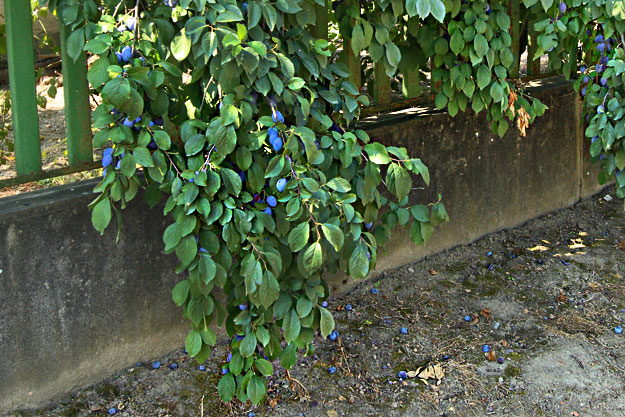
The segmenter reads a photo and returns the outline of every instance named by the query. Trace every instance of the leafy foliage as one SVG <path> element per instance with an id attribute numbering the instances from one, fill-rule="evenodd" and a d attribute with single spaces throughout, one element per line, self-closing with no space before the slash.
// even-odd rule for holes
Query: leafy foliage
<path id="1" fill-rule="evenodd" d="M 78 56 L 83 49 L 97 56 L 88 73 L 90 83 L 103 100 L 94 113 L 95 146 L 110 145 L 103 156 L 104 178 L 94 190 L 101 194 L 92 204 L 94 226 L 101 233 L 143 186 L 150 207 L 167 195 L 163 212 L 173 219 L 163 236 L 166 253 L 176 253 L 183 278 L 173 289 L 173 299 L 192 323 L 185 344 L 190 355 L 204 362 L 216 338 L 210 326 L 214 323 L 224 324 L 231 339 L 232 356 L 217 387 L 224 402 L 236 398 L 258 404 L 266 397 L 266 377 L 274 372 L 270 361 L 278 359 L 287 370 L 295 364 L 298 350 L 309 353 L 316 330 L 325 338 L 335 329 L 332 314 L 321 305 L 330 293 L 324 277 L 338 271 L 364 279 L 375 266 L 379 252 L 396 226 L 407 227 L 415 244 L 429 240 L 436 225 L 449 219 L 442 203 L 410 205 L 409 199 L 415 183 L 429 184 L 428 168 L 404 149 L 371 142 L 366 132 L 353 128 L 360 106 L 369 102 L 333 44 L 312 34 L 321 0 L 236 1 L 232 0 L 172 0 L 139 2 L 65 0 L 61 11 L 64 21 L 74 27 L 69 44 L 70 56 Z M 510 33 L 512 24 L 504 1 L 381 0 L 333 2 L 332 20 L 352 52 L 392 77 L 401 72 L 431 73 L 436 106 L 454 115 L 469 108 L 487 112 L 493 132 L 503 136 L 512 120 L 523 132 L 547 107 L 525 94 L 513 78 L 518 64 Z M 577 69 L 571 64 L 581 51 L 588 64 L 599 61 L 584 83 L 585 102 L 594 113 L 587 129 L 593 156 L 603 155 L 604 181 L 614 174 L 619 185 L 625 187 L 622 114 L 623 65 L 623 1 L 573 0 L 567 4 L 546 0 L 522 0 L 522 28 L 532 24 L 537 36 L 536 58 L 548 52 L 552 69 L 571 77 Z M 602 32 L 602 41 L 594 43 L 591 34 Z M 227 294 L 224 306 L 215 295 Z"/>
<path id="2" fill-rule="evenodd" d="M 582 56 L 579 78 L 575 82 L 575 86 L 584 101 L 585 125 L 585 134 L 591 140 L 590 149 L 592 160 L 600 162 L 601 170 L 599 177 L 600 184 L 612 180 L 616 181 L 618 197 L 625 198 L 625 142 L 624 100 L 625 90 L 625 40 L 622 35 L 625 31 L 625 1 L 620 0 L 602 1 L 577 0 L 569 3 L 566 11 L 560 14 L 558 19 L 546 19 L 535 22 L 535 27 L 543 44 L 541 48 L 549 52 L 551 68 L 562 72 L 567 76 L 577 72 L 577 68 L 570 68 L 569 57 L 573 54 Z M 529 1 L 525 1 L 536 13 L 551 12 L 557 6 L 549 2 L 540 3 Z"/>
<path id="3" fill-rule="evenodd" d="M 130 3 L 67 0 L 60 9 L 65 22 L 75 28 L 68 41 L 69 56 L 78 56 L 83 49 L 96 56 L 87 72 L 90 83 L 102 101 L 93 115 L 95 146 L 108 146 L 103 155 L 104 177 L 94 190 L 100 194 L 91 204 L 93 225 L 101 233 L 143 186 L 151 207 L 167 195 L 163 212 L 173 219 L 162 236 L 166 253 L 176 253 L 183 278 L 173 289 L 173 301 L 180 306 L 193 327 L 184 342 L 188 353 L 203 363 L 216 339 L 211 324 L 224 325 L 231 338 L 232 357 L 217 387 L 222 399 L 260 402 L 266 397 L 266 376 L 274 372 L 269 360 L 279 359 L 284 368 L 293 367 L 298 350 L 309 351 L 317 329 L 325 338 L 335 328 L 331 313 L 320 305 L 330 295 L 324 276 L 340 271 L 362 279 L 375 267 L 379 250 L 396 226 L 406 226 L 416 244 L 428 240 L 435 224 L 448 219 L 442 204 L 410 206 L 408 195 L 415 184 L 429 183 L 429 171 L 420 159 L 410 157 L 405 149 L 371 142 L 367 133 L 347 125 L 358 117 L 360 103 L 369 102 L 350 80 L 348 67 L 332 58 L 328 41 L 315 38 L 309 31 L 315 21 L 315 2 L 308 0 L 251 1 L 247 2 L 191 0 L 149 2 L 140 10 Z M 441 15 L 441 3 L 432 1 L 427 14 Z M 390 62 L 395 64 L 394 47 L 389 43 Z M 218 293 L 226 294 L 226 304 L 219 301 Z"/>

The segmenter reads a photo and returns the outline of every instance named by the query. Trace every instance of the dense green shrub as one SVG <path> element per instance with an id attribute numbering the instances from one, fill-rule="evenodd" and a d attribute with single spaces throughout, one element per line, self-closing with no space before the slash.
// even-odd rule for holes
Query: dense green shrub
<path id="1" fill-rule="evenodd" d="M 66 0 L 58 12 L 75 29 L 69 39 L 69 53 L 77 57 L 84 49 L 97 56 L 89 70 L 89 81 L 102 100 L 94 114 L 95 146 L 110 146 L 103 155 L 104 178 L 94 191 L 101 194 L 91 205 L 95 229 L 103 232 L 113 216 L 145 186 L 148 203 L 154 207 L 166 194 L 165 211 L 174 220 L 164 233 L 165 252 L 176 252 L 183 277 L 173 290 L 173 297 L 193 326 L 185 341 L 189 354 L 203 362 L 216 338 L 210 327 L 213 322 L 224 323 L 231 340 L 232 356 L 217 389 L 226 402 L 234 397 L 257 404 L 266 396 L 266 376 L 273 374 L 272 360 L 279 358 L 285 369 L 295 365 L 297 351 L 310 352 L 317 329 L 326 338 L 334 328 L 333 316 L 322 304 L 330 294 L 324 277 L 338 271 L 364 279 L 375 265 L 380 250 L 396 226 L 407 227 L 415 244 L 429 240 L 435 226 L 448 219 L 442 202 L 411 205 L 408 198 L 415 184 L 430 182 L 426 165 L 403 149 L 371 142 L 365 131 L 354 129 L 360 106 L 370 101 L 351 80 L 335 44 L 315 37 L 317 14 L 325 11 L 322 0 L 235 1 L 231 0 L 176 0 L 132 2 Z M 503 136 L 512 120 L 523 134 L 533 119 L 547 109 L 542 103 L 526 95 L 516 79 L 517 65 L 506 1 L 379 0 L 335 2 L 330 21 L 364 63 L 381 66 L 389 78 L 401 71 L 430 71 L 436 106 L 454 115 L 469 108 L 486 112 L 494 132 Z M 600 137 L 592 144 L 593 155 L 604 154 L 605 179 L 617 172 L 617 182 L 624 185 L 625 152 L 621 150 L 623 67 L 622 31 L 623 1 L 571 1 L 565 3 L 525 0 L 520 10 L 521 30 L 531 24 L 537 33 L 537 57 L 548 52 L 551 69 L 569 76 L 578 72 L 573 64 L 578 55 L 587 61 L 583 72 L 595 78 L 586 88 L 586 102 L 594 112 L 586 134 Z M 603 83 L 593 63 L 603 59 Z M 592 42 L 597 31 L 612 42 Z M 224 291 L 225 305 L 215 295 Z M 144 180 L 138 175 L 137 167 L 143 167 Z M 606 50 L 591 52 L 601 43 Z"/>

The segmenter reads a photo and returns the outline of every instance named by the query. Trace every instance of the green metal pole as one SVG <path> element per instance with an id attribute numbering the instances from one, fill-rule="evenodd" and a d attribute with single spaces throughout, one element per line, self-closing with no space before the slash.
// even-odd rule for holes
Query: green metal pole
<path id="1" fill-rule="evenodd" d="M 520 0 L 509 0 L 508 6 L 508 10 L 511 22 L 511 33 L 510 33 L 512 40 L 512 50 L 514 57 L 514 67 L 510 71 L 510 78 L 514 79 L 519 77 L 520 49 Z"/>
<path id="2" fill-rule="evenodd" d="M 329 22 L 328 9 L 328 4 L 327 0 L 326 0 L 324 5 L 315 4 L 316 24 L 311 33 L 318 39 L 328 39 L 328 26 Z"/>
<path id="3" fill-rule="evenodd" d="M 405 98 L 413 98 L 418 96 L 421 92 L 420 80 L 419 75 L 419 67 L 416 67 L 402 72 L 402 93 Z"/>
<path id="4" fill-rule="evenodd" d="M 373 97 L 375 104 L 385 104 L 390 102 L 390 91 L 391 93 L 390 79 L 387 75 L 385 71 L 385 67 L 383 62 L 377 62 L 374 67 L 374 80 Z"/>
<path id="5" fill-rule="evenodd" d="M 534 31 L 534 26 L 535 20 L 531 19 L 528 25 L 528 32 L 529 36 L 528 45 L 528 54 L 527 75 L 533 75 L 540 74 L 541 69 L 540 66 L 540 57 L 538 60 L 534 60 L 535 54 L 537 50 L 537 37 L 535 29 Z"/>
<path id="6" fill-rule="evenodd" d="M 64 25 L 59 18 L 60 27 L 61 48 L 65 111 L 68 154 L 70 166 L 93 161 L 93 155 L 89 95 L 89 89 L 87 77 L 86 55 L 84 51 L 75 62 L 67 53 L 67 40 L 72 28 Z"/>
<path id="7" fill-rule="evenodd" d="M 5 0 L 5 20 L 7 39 L 8 67 L 12 108 L 13 129 L 15 142 L 16 170 L 18 175 L 22 175 L 41 171 L 41 156 L 36 95 L 36 83 L 34 61 L 34 49 L 30 3 L 23 0 Z"/>

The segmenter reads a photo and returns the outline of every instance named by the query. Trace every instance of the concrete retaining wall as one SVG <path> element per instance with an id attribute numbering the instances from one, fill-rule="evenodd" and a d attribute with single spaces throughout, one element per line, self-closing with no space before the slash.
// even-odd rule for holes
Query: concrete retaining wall
<path id="1" fill-rule="evenodd" d="M 139 360 L 152 358 L 182 346 L 187 326 L 171 300 L 170 291 L 176 281 L 174 256 L 163 256 L 161 235 L 166 224 L 159 209 L 149 209 L 139 196 L 124 213 L 124 228 L 120 243 L 116 246 L 114 226 L 101 237 L 91 226 L 87 204 L 92 200 L 92 181 L 0 200 L 0 353 L 0 413 L 12 409 L 42 405 L 59 395 L 109 376 Z M 407 147 L 411 155 L 421 157 L 431 170 L 433 184 L 428 188 L 413 192 L 414 201 L 434 201 L 440 192 L 452 221 L 440 227 L 427 245 L 416 248 L 400 230 L 387 247 L 387 255 L 380 259 L 376 273 L 414 261 L 426 255 L 468 242 L 501 228 L 515 226 L 542 214 L 567 206 L 600 189 L 587 158 L 588 150 L 579 125 L 580 104 L 567 83 L 555 83 L 535 92 L 551 109 L 530 128 L 525 139 L 513 129 L 502 139 L 492 135 L 484 118 L 468 113 L 454 118 L 424 109 L 411 109 L 362 122 L 373 138 L 388 144 Z M 351 285 L 350 281 L 338 276 L 332 284 L 338 291 Z"/>

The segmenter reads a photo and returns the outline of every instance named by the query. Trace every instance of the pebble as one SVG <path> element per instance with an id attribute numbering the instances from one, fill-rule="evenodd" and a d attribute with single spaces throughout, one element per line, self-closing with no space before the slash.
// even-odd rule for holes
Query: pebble
<path id="1" fill-rule="evenodd" d="M 496 320 L 493 324 L 493 328 L 496 330 L 500 327 L 500 323 L 497 321 Z"/>

